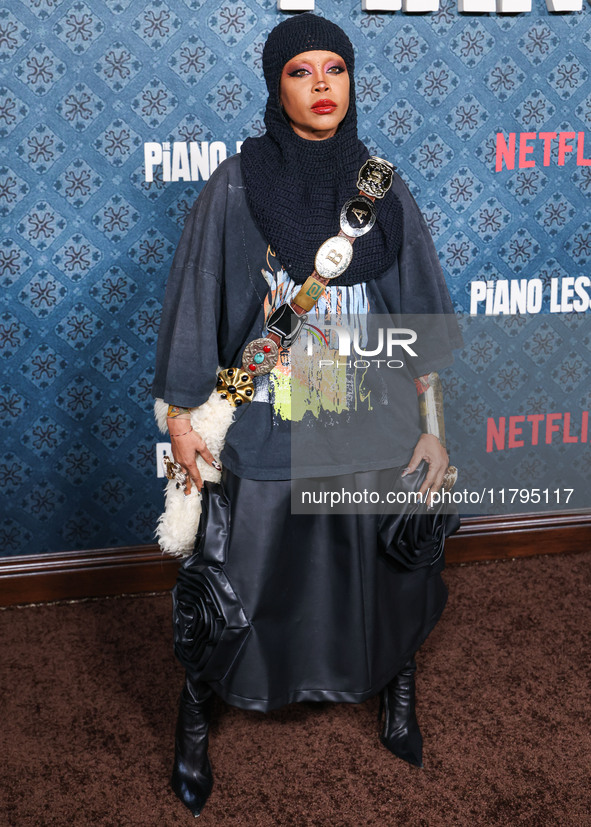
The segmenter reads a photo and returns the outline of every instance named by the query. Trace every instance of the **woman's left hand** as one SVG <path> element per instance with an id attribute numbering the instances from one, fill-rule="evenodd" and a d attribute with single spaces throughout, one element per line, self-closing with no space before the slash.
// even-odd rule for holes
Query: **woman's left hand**
<path id="1" fill-rule="evenodd" d="M 449 458 L 446 450 L 437 437 L 431 434 L 422 434 L 417 443 L 407 469 L 403 474 L 414 472 L 423 459 L 428 463 L 429 469 L 426 477 L 419 491 L 423 498 L 428 491 L 439 491 L 443 483 L 443 479 L 449 464 Z M 432 497 L 427 505 L 432 506 Z"/>

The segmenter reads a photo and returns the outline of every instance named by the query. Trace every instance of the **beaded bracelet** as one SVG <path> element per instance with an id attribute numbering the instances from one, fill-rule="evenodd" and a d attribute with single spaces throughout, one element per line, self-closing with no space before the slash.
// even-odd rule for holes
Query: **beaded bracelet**
<path id="1" fill-rule="evenodd" d="M 178 434 L 170 434 L 171 437 L 178 437 L 186 435 L 194 430 L 193 429 L 192 426 L 188 431 Z"/>

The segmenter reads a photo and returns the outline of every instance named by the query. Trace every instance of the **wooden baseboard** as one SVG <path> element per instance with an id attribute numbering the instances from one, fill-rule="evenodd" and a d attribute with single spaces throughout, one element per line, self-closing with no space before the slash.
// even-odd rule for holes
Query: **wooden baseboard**
<path id="1" fill-rule="evenodd" d="M 180 560 L 163 555 L 156 544 L 116 548 L 16 556 L 0 559 L 0 606 L 59 600 L 167 590 L 174 585 Z"/>
<path id="2" fill-rule="evenodd" d="M 116 548 L 17 556 L 0 558 L 0 606 L 168 590 L 173 587 L 180 561 L 164 556 L 156 544 Z M 476 517 L 464 518 L 461 528 L 446 544 L 446 558 L 448 565 L 487 560 L 554 553 L 588 551 L 591 547 L 591 511 L 540 515 L 514 515 L 502 517 Z"/>
<path id="3" fill-rule="evenodd" d="M 524 514 L 502 516 L 464 517 L 458 533 L 448 539 L 446 546 L 446 562 L 452 564 L 546 554 L 587 551 L 591 550 L 591 511 L 579 511 L 567 513 L 552 513 L 540 515 Z"/>

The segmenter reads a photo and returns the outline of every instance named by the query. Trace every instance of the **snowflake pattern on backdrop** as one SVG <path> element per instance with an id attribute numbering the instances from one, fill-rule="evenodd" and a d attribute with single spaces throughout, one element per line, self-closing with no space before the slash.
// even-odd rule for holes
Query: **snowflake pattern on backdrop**
<path id="1" fill-rule="evenodd" d="M 250 0 L 214 3 L 197 0 L 23 0 L 0 10 L 0 138 L 7 138 L 0 150 L 0 282 L 4 290 L 0 319 L 0 359 L 3 369 L 0 403 L 3 444 L 0 466 L 12 484 L 0 494 L 6 518 L 0 521 L 2 555 L 153 542 L 154 520 L 162 505 L 162 482 L 155 477 L 155 443 L 160 439 L 150 415 L 155 340 L 166 275 L 184 221 L 204 181 L 165 183 L 159 168 L 152 183 L 144 181 L 144 141 L 223 141 L 231 154 L 239 140 L 262 133 L 265 89 L 261 71 L 261 50 L 268 31 L 284 17 L 270 1 Z M 496 132 L 590 130 L 591 100 L 588 90 L 591 7 L 570 16 L 548 14 L 543 3 L 516 17 L 459 15 L 452 0 L 443 0 L 437 13 L 420 15 L 364 13 L 359 0 L 321 0 L 316 10 L 345 27 L 356 48 L 359 135 L 376 153 L 392 160 L 416 197 L 434 237 L 455 306 L 467 312 L 471 280 L 540 279 L 546 292 L 560 279 L 585 274 L 591 259 L 591 226 L 586 219 L 591 191 L 591 170 L 567 156 L 565 165 L 494 171 Z M 589 348 L 576 324 L 545 316 L 539 324 L 490 325 L 479 333 L 468 323 L 465 349 L 448 381 L 455 404 L 471 395 L 470 406 L 450 424 L 450 441 L 458 449 L 481 429 L 488 408 L 559 410 L 581 406 Z M 527 466 L 534 474 L 553 465 L 534 455 Z M 465 480 L 476 474 L 473 458 L 465 459 Z M 591 138 L 587 132 L 586 157 L 591 153 Z M 574 466 L 589 474 L 589 463 Z"/>

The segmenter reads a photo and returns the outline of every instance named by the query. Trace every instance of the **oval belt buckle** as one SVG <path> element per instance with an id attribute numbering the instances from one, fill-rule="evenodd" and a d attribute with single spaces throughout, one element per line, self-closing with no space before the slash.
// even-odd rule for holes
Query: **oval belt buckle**
<path id="1" fill-rule="evenodd" d="M 340 216 L 340 225 L 341 229 L 347 236 L 355 238 L 359 237 L 369 232 L 375 223 L 376 219 L 376 209 L 371 199 L 366 196 L 359 194 L 349 199 L 342 208 Z"/>
<path id="2" fill-rule="evenodd" d="M 271 372 L 277 363 L 279 355 L 279 350 L 275 342 L 269 338 L 263 337 L 252 341 L 246 345 L 242 357 L 242 366 L 244 371 L 250 376 L 259 376 L 267 374 Z"/>
<path id="3" fill-rule="evenodd" d="M 351 262 L 353 251 L 351 243 L 347 238 L 340 236 L 334 236 L 325 241 L 317 251 L 315 259 L 315 270 L 321 276 L 328 279 L 332 279 L 337 277 L 345 271 Z"/>

